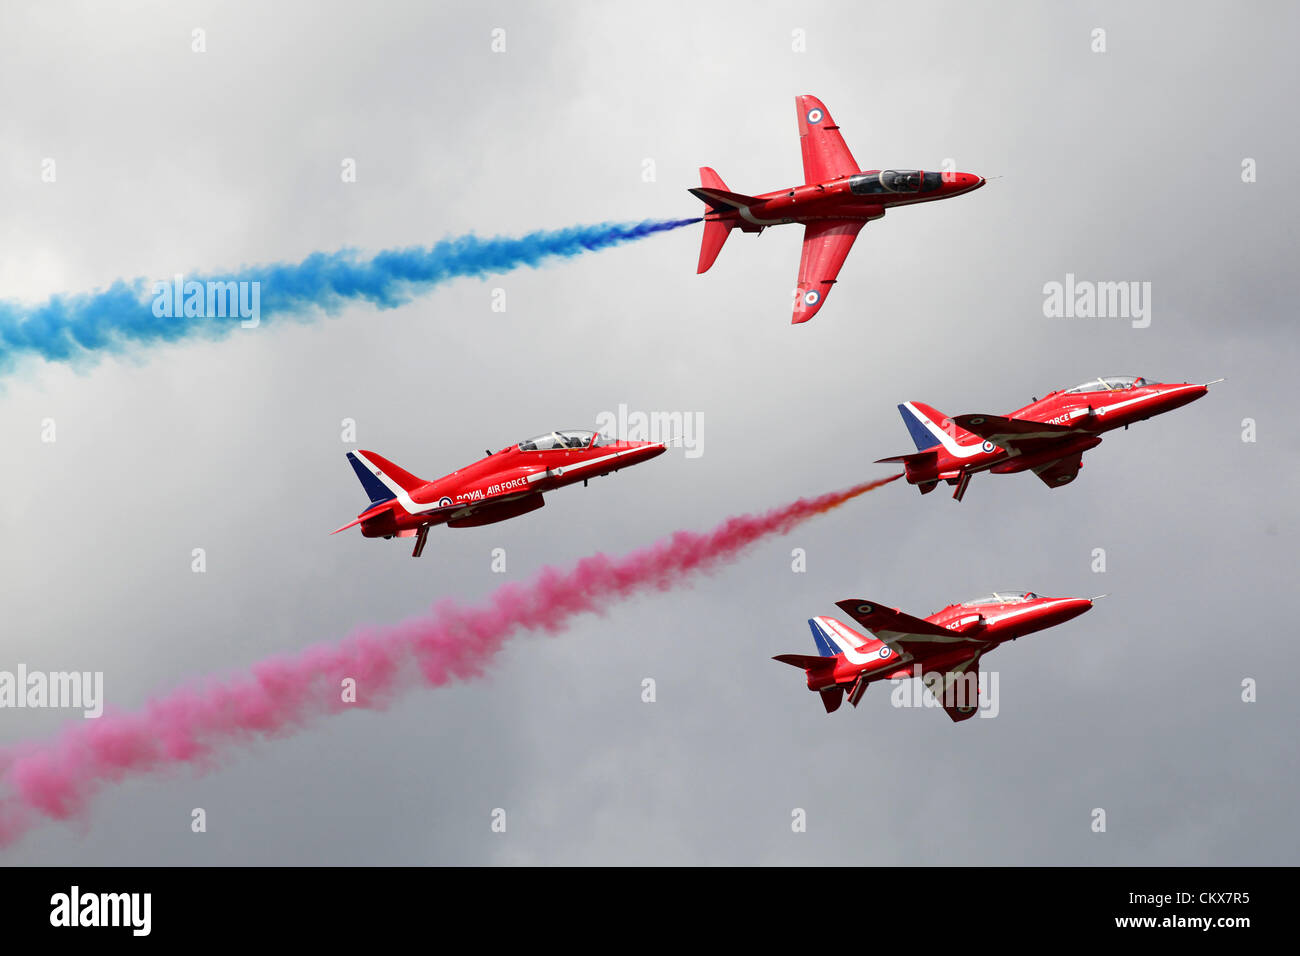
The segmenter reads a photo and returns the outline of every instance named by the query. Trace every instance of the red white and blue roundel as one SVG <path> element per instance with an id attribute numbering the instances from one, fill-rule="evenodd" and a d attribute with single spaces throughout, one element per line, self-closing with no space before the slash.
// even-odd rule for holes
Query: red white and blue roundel
<path id="1" fill-rule="evenodd" d="M 453 503 L 453 501 L 450 497 L 444 496 L 438 501 L 438 507 L 450 507 Z"/>
<path id="2" fill-rule="evenodd" d="M 820 294 L 815 290 L 810 290 L 803 295 L 803 300 L 806 305 L 811 306 L 816 305 L 820 299 Z"/>
<path id="3" fill-rule="evenodd" d="M 806 115 L 807 123 L 814 125 L 820 122 L 824 117 L 823 111 L 819 108 L 812 108 Z"/>
<path id="4" fill-rule="evenodd" d="M 889 657 L 891 653 L 890 647 L 886 646 L 882 646 L 879 651 L 879 657 L 883 659 Z"/>
<path id="5" fill-rule="evenodd" d="M 996 447 L 993 442 L 986 440 L 982 444 L 982 450 L 986 453 L 990 453 L 994 451 Z"/>

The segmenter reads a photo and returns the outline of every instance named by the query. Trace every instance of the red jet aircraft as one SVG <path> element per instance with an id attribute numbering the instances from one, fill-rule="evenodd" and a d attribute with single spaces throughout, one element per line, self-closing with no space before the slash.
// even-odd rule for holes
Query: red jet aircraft
<path id="1" fill-rule="evenodd" d="M 927 172 L 916 170 L 860 170 L 824 104 L 813 95 L 796 96 L 805 184 L 756 196 L 732 193 L 713 168 L 700 168 L 701 187 L 688 190 L 708 205 L 697 273 L 704 273 L 713 265 L 732 228 L 758 233 L 768 226 L 799 222 L 806 225 L 792 323 L 808 322 L 821 308 L 859 232 L 868 221 L 883 217 L 890 207 L 930 202 L 973 191 L 985 184 L 985 179 L 974 174 Z"/>
<path id="2" fill-rule="evenodd" d="M 1001 474 L 1031 470 L 1051 488 L 1072 482 L 1082 465 L 1081 454 L 1101 443 L 1100 434 L 1178 408 L 1205 395 L 1211 384 L 1161 384 L 1139 377 L 1118 376 L 1098 378 L 1066 390 L 1054 391 L 1005 417 L 983 414 L 956 416 L 950 420 L 931 407 L 917 401 L 897 406 L 917 448 L 917 453 L 882 459 L 876 463 L 904 463 L 907 481 L 927 495 L 941 480 L 955 486 L 953 497 L 960 502 L 974 473 L 984 471 Z"/>
<path id="3" fill-rule="evenodd" d="M 1001 591 L 963 603 L 951 605 L 923 619 L 859 599 L 839 600 L 836 605 L 876 636 L 870 638 L 833 618 L 818 616 L 808 621 L 819 655 L 779 654 L 773 660 L 805 669 L 808 688 L 819 693 L 827 713 L 837 710 L 845 695 L 856 708 L 870 682 L 918 676 L 915 667 L 953 721 L 969 719 L 978 709 L 978 675 L 981 658 L 1004 642 L 1066 622 L 1088 611 L 1097 598 L 1045 598 L 1028 591 Z"/>
<path id="4" fill-rule="evenodd" d="M 346 455 L 370 499 L 370 504 L 357 518 L 331 533 L 337 533 L 359 524 L 365 537 L 415 537 L 413 557 L 421 556 L 430 526 L 441 524 L 459 528 L 491 524 L 543 508 L 543 493 L 579 481 L 583 482 L 656 457 L 666 450 L 664 443 L 612 440 L 592 431 L 570 430 L 553 432 L 518 443 L 432 482 L 417 478 L 374 452 L 364 450 Z"/>

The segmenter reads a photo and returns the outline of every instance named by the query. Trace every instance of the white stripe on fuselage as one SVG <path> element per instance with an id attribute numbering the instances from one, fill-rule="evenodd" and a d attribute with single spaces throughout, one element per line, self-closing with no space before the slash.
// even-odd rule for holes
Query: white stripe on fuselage
<path id="1" fill-rule="evenodd" d="M 355 457 L 364 463 L 370 472 L 382 482 L 409 514 L 421 514 L 440 510 L 439 502 L 417 503 L 411 498 L 410 494 L 360 452 L 354 452 Z M 561 475 L 592 466 L 641 450 L 642 446 L 638 446 L 586 461 L 579 461 L 570 466 L 558 468 Z M 466 508 L 475 508 L 501 499 L 500 495 L 471 502 L 459 502 L 449 507 Z M 558 477 L 550 468 L 527 476 L 526 481 L 530 483 L 549 477 Z"/>
<path id="2" fill-rule="evenodd" d="M 544 471 L 527 476 L 526 480 L 530 483 L 549 477 L 561 477 L 565 474 L 591 467 L 604 462 L 641 450 L 646 446 L 638 446 L 586 461 L 580 461 L 574 464 L 553 469 L 549 468 Z"/>
<path id="3" fill-rule="evenodd" d="M 919 410 L 910 402 L 904 402 L 905 406 L 952 456 L 958 458 L 970 458 L 983 453 L 983 438 L 972 445 L 961 445 L 948 433 L 941 428 L 926 415 Z"/>
<path id="4" fill-rule="evenodd" d="M 1156 392 L 1108 405 L 1104 405 L 1096 411 L 1097 415 L 1109 414 L 1118 409 L 1144 402 L 1150 399 L 1176 393 L 1183 390 L 1202 387 L 1197 385 L 1187 385 Z"/>

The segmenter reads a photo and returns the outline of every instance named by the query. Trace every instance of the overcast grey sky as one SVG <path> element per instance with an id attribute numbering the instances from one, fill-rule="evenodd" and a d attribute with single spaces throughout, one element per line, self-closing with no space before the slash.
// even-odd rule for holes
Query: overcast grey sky
<path id="1" fill-rule="evenodd" d="M 736 192 L 763 192 L 802 181 L 793 96 L 821 96 L 863 168 L 955 166 L 997 179 L 972 196 L 892 213 L 864 229 L 825 309 L 806 327 L 788 324 L 801 231 L 733 236 L 710 273 L 697 277 L 698 226 L 534 271 L 450 283 L 396 311 L 358 305 L 322 321 L 272 323 L 218 340 L 144 349 L 82 369 L 25 360 L 0 379 L 0 575 L 5 583 L 0 668 L 103 670 L 109 704 L 128 709 L 179 683 L 418 613 L 443 595 L 472 600 L 543 566 L 602 550 L 618 554 L 666 534 L 889 473 L 875 459 L 912 450 L 894 405 L 921 399 L 947 412 L 1004 412 L 1100 373 L 1225 383 L 1198 403 L 1106 438 L 1071 486 L 1051 492 L 1031 476 L 978 476 L 961 504 L 896 483 L 775 541 L 690 589 L 626 602 L 551 637 L 517 637 L 477 683 L 408 695 L 388 711 L 327 718 L 302 734 L 227 751 L 206 776 L 183 770 L 107 788 L 80 824 L 43 826 L 0 856 L 8 864 L 834 863 L 1297 864 L 1296 668 L 1293 603 L 1300 449 L 1294 424 L 1295 312 L 1295 5 L 1161 4 L 681 4 L 7 4 L 0 8 L 0 298 L 30 303 L 132 277 L 227 269 L 349 247 L 372 251 L 453 236 L 698 214 L 696 168 L 712 165 Z M 954 725 L 939 711 L 893 709 L 886 684 L 830 717 L 775 652 L 813 653 L 805 619 L 859 596 L 920 614 L 998 587 L 1110 598 L 1081 619 L 998 650 L 1001 715 Z M 406 543 L 327 535 L 366 503 L 344 456 L 340 420 L 356 419 L 359 443 L 428 478 L 550 427 L 586 427 L 618 405 L 702 415 L 705 446 L 549 496 L 545 510 L 497 526 L 434 531 L 419 562 Z M 1152 282 L 1152 322 L 1043 318 L 1043 284 L 1066 277 Z M 0 745 L 53 735 L 67 712 L 0 710 Z M 207 810 L 208 833 L 190 832 L 193 807 Z M 791 833 L 791 809 L 807 810 L 807 833 Z M 343 158 L 356 158 L 357 183 L 339 181 Z M 194 547 L 206 548 L 208 572 L 191 573 Z M 1258 680 L 1258 702 L 1241 702 L 1243 679 Z M 508 572 L 491 572 L 492 549 L 505 548 Z M 506 834 L 489 829 L 496 807 L 508 811 Z M 43 159 L 57 160 L 57 183 L 41 182 Z M 791 572 L 794 547 L 806 549 L 807 573 Z M 644 677 L 657 681 L 657 702 L 640 701 Z M 1257 161 L 1258 182 L 1242 183 L 1243 159 Z M 492 289 L 506 289 L 507 312 L 491 311 Z M 1106 549 L 1107 573 L 1092 573 L 1093 549 Z M 492 29 L 506 30 L 506 52 L 490 51 Z"/>

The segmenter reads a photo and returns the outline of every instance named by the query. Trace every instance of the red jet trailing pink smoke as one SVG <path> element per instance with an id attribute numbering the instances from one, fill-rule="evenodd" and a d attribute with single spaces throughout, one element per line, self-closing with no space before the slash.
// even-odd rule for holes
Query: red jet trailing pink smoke
<path id="1" fill-rule="evenodd" d="M 799 524 L 902 476 L 897 475 L 777 508 L 762 515 L 732 517 L 708 533 L 682 531 L 619 559 L 599 554 L 578 561 L 570 570 L 545 567 L 528 583 L 503 585 L 479 606 L 462 606 L 448 599 L 436 603 L 428 615 L 388 627 L 360 631 L 339 642 L 311 647 L 296 655 L 269 658 L 242 675 L 196 683 L 154 699 L 136 712 L 112 712 L 72 725 L 47 743 L 20 745 L 0 753 L 0 846 L 18 839 L 42 817 L 65 820 L 80 812 L 103 784 L 179 764 L 206 766 L 208 756 L 219 748 L 259 737 L 288 734 L 317 718 L 357 706 L 380 707 L 419 679 L 431 687 L 478 676 L 508 638 L 519 631 L 557 632 L 581 613 L 601 613 L 612 601 L 652 589 L 666 590 L 721 567 L 763 537 L 784 534 Z M 343 703 L 340 688 L 345 677 L 356 680 L 357 704 Z"/>

